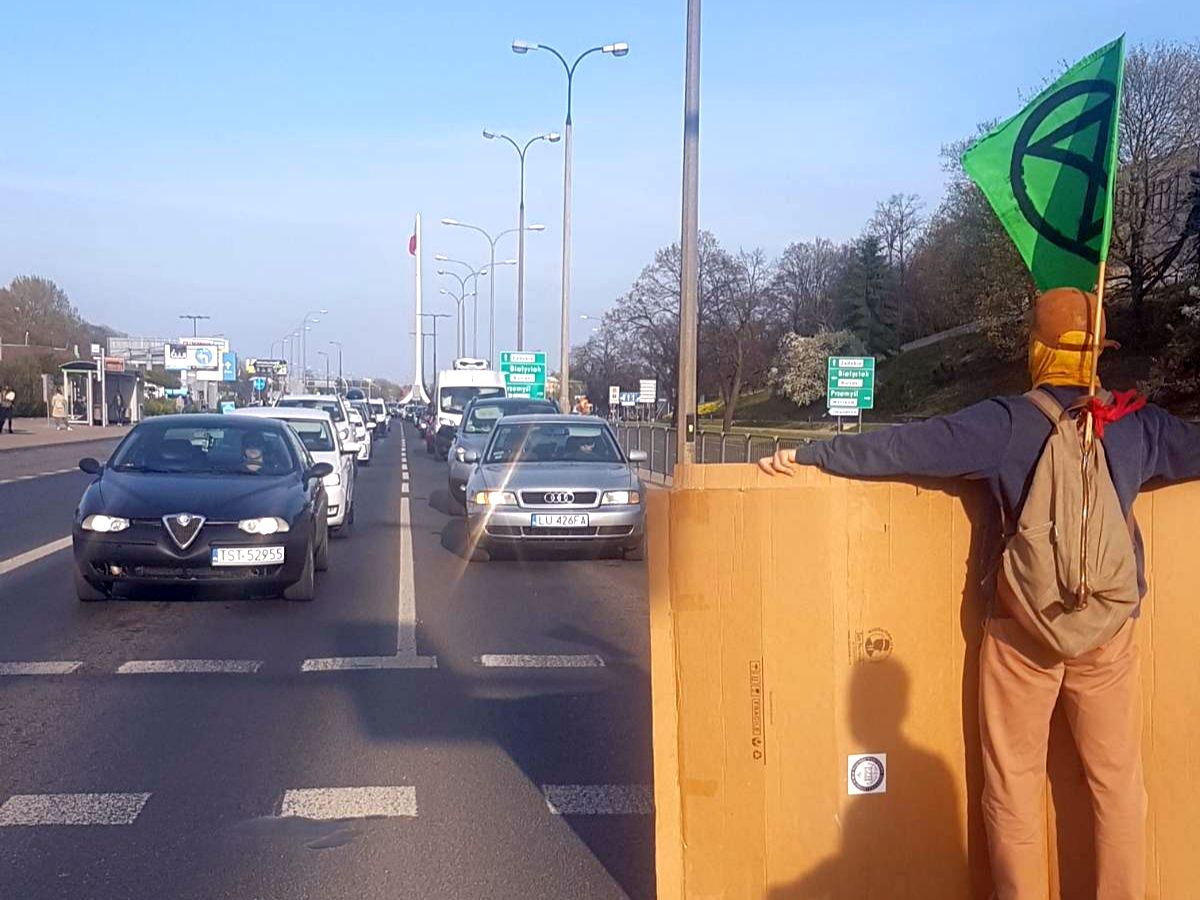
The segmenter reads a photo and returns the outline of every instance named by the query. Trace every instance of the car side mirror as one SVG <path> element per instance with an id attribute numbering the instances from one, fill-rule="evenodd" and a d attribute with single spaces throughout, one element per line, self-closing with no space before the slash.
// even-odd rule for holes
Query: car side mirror
<path id="1" fill-rule="evenodd" d="M 470 449 L 460 449 L 461 461 L 467 464 L 474 464 L 478 463 L 480 458 L 477 451 Z"/>
<path id="2" fill-rule="evenodd" d="M 633 463 L 641 463 L 647 461 L 648 455 L 646 451 L 642 450 L 632 450 L 628 452 L 628 460 Z"/>
<path id="3" fill-rule="evenodd" d="M 333 466 L 327 462 L 318 462 L 305 471 L 305 480 L 321 479 L 333 473 Z"/>
<path id="4" fill-rule="evenodd" d="M 101 473 L 103 466 L 96 458 L 87 457 L 80 459 L 78 465 L 80 470 L 90 475 L 97 475 Z"/>

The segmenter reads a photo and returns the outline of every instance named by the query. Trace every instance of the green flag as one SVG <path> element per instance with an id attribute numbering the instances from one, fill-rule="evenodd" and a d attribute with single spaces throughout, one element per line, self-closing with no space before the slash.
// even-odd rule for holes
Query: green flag
<path id="1" fill-rule="evenodd" d="M 962 157 L 964 169 L 983 191 L 1029 268 L 1039 289 L 1075 287 L 1092 292 L 1097 286 L 1099 263 L 1107 258 L 1111 233 L 1113 197 L 1117 163 L 1117 126 L 1124 66 L 1124 36 L 1078 62 L 1020 112 L 970 147 Z"/>

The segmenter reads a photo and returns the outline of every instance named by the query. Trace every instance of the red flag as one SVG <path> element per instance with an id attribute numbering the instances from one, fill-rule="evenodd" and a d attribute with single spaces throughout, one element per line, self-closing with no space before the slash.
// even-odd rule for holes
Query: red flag
<path id="1" fill-rule="evenodd" d="M 417 237 L 415 233 L 410 237 L 409 246 L 409 254 L 415 256 L 417 251 Z"/>

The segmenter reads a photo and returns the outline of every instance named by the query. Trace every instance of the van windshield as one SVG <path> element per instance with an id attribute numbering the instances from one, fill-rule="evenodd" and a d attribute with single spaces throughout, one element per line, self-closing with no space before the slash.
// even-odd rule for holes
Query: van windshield
<path id="1" fill-rule="evenodd" d="M 439 407 L 443 412 L 456 413 L 461 413 L 469 401 L 477 397 L 487 398 L 505 396 L 505 390 L 501 387 L 459 386 L 448 386 L 440 389 L 439 394 Z"/>

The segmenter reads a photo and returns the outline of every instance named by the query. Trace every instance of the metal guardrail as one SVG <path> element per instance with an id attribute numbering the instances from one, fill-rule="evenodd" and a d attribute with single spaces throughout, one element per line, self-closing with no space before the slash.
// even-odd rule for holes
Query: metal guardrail
<path id="1" fill-rule="evenodd" d="M 799 438 L 787 438 L 765 433 L 744 433 L 700 431 L 697 435 L 696 450 L 696 461 L 703 464 L 749 462 L 774 453 L 780 448 L 793 448 L 804 442 Z M 642 465 L 650 472 L 668 477 L 673 474 L 676 458 L 676 429 L 672 426 L 642 423 L 638 424 L 617 424 L 616 429 L 623 451 L 640 450 L 647 452 L 648 460 Z"/>

